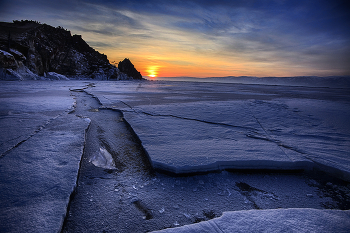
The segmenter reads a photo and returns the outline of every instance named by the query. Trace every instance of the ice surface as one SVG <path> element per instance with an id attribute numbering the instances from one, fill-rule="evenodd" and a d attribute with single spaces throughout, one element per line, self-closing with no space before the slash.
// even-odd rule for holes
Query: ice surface
<path id="1" fill-rule="evenodd" d="M 218 232 L 222 233 L 241 232 L 350 232 L 350 211 L 334 210 L 302 209 L 274 209 L 272 210 L 254 210 L 240 211 L 224 212 L 223 216 L 207 221 L 175 228 L 171 228 L 153 232 L 166 233 L 213 233 Z"/>
<path id="2" fill-rule="evenodd" d="M 83 153 L 84 143 L 84 135 L 90 121 L 66 113 L 53 120 L 44 128 L 39 132 L 13 149 L 0 159 L 0 223 L 0 232 L 59 232 L 62 226 L 71 194 L 75 188 L 81 157 Z"/>
<path id="3" fill-rule="evenodd" d="M 177 81 L 200 82 L 225 83 L 248 84 L 255 84 L 272 85 L 274 86 L 279 85 L 286 86 L 290 86 L 319 87 L 350 88 L 350 81 L 349 76 L 330 76 L 326 77 L 308 76 L 286 77 L 265 77 L 243 76 L 230 76 L 226 77 L 218 77 L 204 78 L 182 77 L 171 77 L 167 78 L 161 77 L 156 80 L 172 81 Z"/>
<path id="4" fill-rule="evenodd" d="M 70 96 L 69 87 L 75 83 L 31 81 L 33 82 L 0 82 L 0 129 L 0 191 L 0 232 L 57 232 L 61 229 L 71 195 L 76 185 L 80 162 L 83 152 L 85 137 L 85 132 L 91 121 L 87 118 L 81 118 L 69 113 L 73 110 L 74 98 Z"/>
<path id="5" fill-rule="evenodd" d="M 309 199 L 318 199 L 316 187 L 303 186 L 294 179 L 277 180 L 273 189 L 268 183 L 276 179 L 268 177 L 237 179 L 225 172 L 218 176 L 211 174 L 195 178 L 190 176 L 182 180 L 161 176 L 148 181 L 133 179 L 123 165 L 133 162 L 145 163 L 133 155 L 140 152 L 138 147 L 123 144 L 123 138 L 130 136 L 116 133 L 115 125 L 123 121 L 121 114 L 101 108 L 95 102 L 88 110 L 88 115 L 72 108 L 75 97 L 68 90 L 82 91 L 82 87 L 98 98 L 105 108 L 121 109 L 126 119 L 142 141 L 155 167 L 179 173 L 186 172 L 214 170 L 226 168 L 248 168 L 291 169 L 317 166 L 323 169 L 333 169 L 345 178 L 349 178 L 349 91 L 344 89 L 228 84 L 169 82 L 97 82 L 93 85 L 88 82 L 74 81 L 62 82 L 0 82 L 1 137 L 0 180 L 0 230 L 5 232 L 32 231 L 52 232 L 60 230 L 71 192 L 74 188 L 84 144 L 84 132 L 89 123 L 87 116 L 100 124 L 90 125 L 96 132 L 96 139 L 84 145 L 96 144 L 90 155 L 95 155 L 95 163 L 99 165 L 113 165 L 110 153 L 116 158 L 119 150 L 128 156 L 120 163 L 116 163 L 116 173 L 110 173 L 95 167 L 87 159 L 83 161 L 88 167 L 91 176 L 84 177 L 83 196 L 88 203 L 85 208 L 95 210 L 85 212 L 81 219 L 91 221 L 91 213 L 104 217 L 106 208 L 101 208 L 103 202 L 111 211 L 126 212 L 139 209 L 139 216 L 147 218 L 148 212 L 155 216 L 152 221 L 170 219 L 171 226 L 183 225 L 203 215 L 213 216 L 210 212 L 198 213 L 207 205 L 197 201 L 199 197 L 205 203 L 216 203 L 219 197 L 226 200 L 219 205 L 229 206 L 227 210 L 241 208 L 287 208 L 297 206 L 303 208 L 318 208 L 320 203 Z M 280 210 L 224 213 L 223 217 L 213 220 L 224 229 L 230 229 L 231 218 L 261 222 L 261 227 L 283 222 L 282 226 L 294 227 L 293 222 L 308 229 L 305 219 L 313 226 L 314 222 L 321 221 L 320 227 L 333 230 L 345 229 L 347 225 L 336 224 L 340 221 L 348 223 L 348 212 L 300 209 L 302 210 Z M 104 201 L 100 190 L 116 196 Z M 80 106 L 89 106 L 88 97 L 80 99 Z M 232 221 L 233 225 L 252 226 L 251 222 L 238 222 Z M 120 207 L 120 200 L 125 201 L 126 210 Z M 138 166 L 130 165 L 134 171 L 140 172 Z M 79 222 L 86 230 L 86 221 Z M 95 178 L 103 183 L 96 186 Z M 101 227 L 99 219 L 93 221 Z M 107 145 L 113 145 L 115 149 L 111 150 Z M 99 139 L 106 142 L 99 145 Z M 113 220 L 114 225 L 116 215 L 112 215 Z M 191 208 L 183 208 L 192 204 Z"/>
<path id="6" fill-rule="evenodd" d="M 94 87 L 86 90 L 97 97 L 104 106 L 122 110 L 125 117 L 141 140 L 150 157 L 155 168 L 167 170 L 176 173 L 183 173 L 231 168 L 236 169 L 308 169 L 315 166 L 337 174 L 346 179 L 350 179 L 350 161 L 349 157 L 350 145 L 350 110 L 350 98 L 348 89 L 298 86 L 283 86 L 180 82 L 120 82 L 116 83 L 100 82 Z"/>
<path id="7" fill-rule="evenodd" d="M 0 108 L 0 124 L 1 128 L 0 135 L 0 157 L 9 150 L 21 142 L 27 139 L 39 131 L 52 120 L 61 114 L 72 109 L 75 100 L 70 95 L 69 88 L 64 86 L 64 82 L 35 82 L 31 81 L 23 82 L 6 82 L 2 81 L 0 84 L 0 99 L 1 103 Z"/>

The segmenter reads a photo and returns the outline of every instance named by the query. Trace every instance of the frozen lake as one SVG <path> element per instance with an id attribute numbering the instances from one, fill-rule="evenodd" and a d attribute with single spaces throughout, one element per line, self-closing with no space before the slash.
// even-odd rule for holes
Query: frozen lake
<path id="1" fill-rule="evenodd" d="M 146 82 L 99 82 L 93 87 L 85 90 L 98 98 L 104 107 L 122 110 L 125 117 L 141 140 L 144 147 L 148 153 L 155 168 L 176 173 L 187 173 L 230 168 L 237 169 L 307 169 L 315 167 L 334 173 L 349 180 L 350 170 L 350 99 L 349 89 L 305 86 L 262 85 L 186 82 L 150 81 Z"/>
<path id="2" fill-rule="evenodd" d="M 70 95 L 68 82 L 0 82 L 0 191 L 0 232 L 57 232 L 62 226 L 71 194 L 74 191 L 85 142 L 85 133 L 90 123 L 89 119 L 77 117 L 73 114 L 69 114 L 74 108 L 74 100 Z"/>
<path id="3" fill-rule="evenodd" d="M 222 226 L 235 227 L 241 224 L 230 221 L 237 215 L 247 218 L 253 215 L 265 221 L 265 216 L 281 215 L 276 224 L 271 217 L 271 225 L 281 225 L 289 215 L 297 222 L 312 226 L 320 221 L 328 226 L 348 218 L 348 212 L 315 210 L 321 208 L 348 209 L 348 183 L 334 182 L 329 175 L 320 177 L 296 172 L 286 173 L 274 173 L 270 170 L 320 169 L 334 174 L 341 179 L 349 180 L 350 99 L 349 89 L 341 88 L 308 87 L 186 82 L 154 81 L 130 82 L 89 81 L 58 81 L 0 82 L 0 189 L 0 229 L 7 232 L 30 231 L 50 232 L 55 231 L 72 232 L 91 230 L 101 231 L 101 221 L 106 223 L 103 229 L 110 231 L 119 229 L 123 232 L 163 229 L 172 226 L 180 226 L 221 216 L 214 221 Z M 161 173 L 152 174 L 151 165 L 159 170 L 175 173 L 190 173 L 227 169 L 238 169 L 245 172 L 224 172 L 172 177 Z M 277 209 L 264 212 L 238 212 L 251 209 Z M 264 171 L 245 173 L 246 170 L 269 169 Z M 129 124 L 140 140 L 141 145 L 130 130 Z M 300 210 L 307 218 L 300 219 L 298 214 Z M 77 191 L 73 199 L 71 193 Z M 186 232 L 191 232 L 192 224 Z"/>

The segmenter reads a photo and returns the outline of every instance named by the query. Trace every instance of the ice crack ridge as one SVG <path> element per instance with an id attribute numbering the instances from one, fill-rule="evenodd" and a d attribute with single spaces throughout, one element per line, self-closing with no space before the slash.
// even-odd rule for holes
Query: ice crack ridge
<path id="1" fill-rule="evenodd" d="M 72 105 L 74 106 L 72 106 L 63 112 L 52 118 L 48 120 L 42 125 L 41 125 L 31 134 L 26 138 L 19 142 L 15 145 L 10 148 L 1 154 L 0 155 L 0 159 L 4 157 L 7 154 L 14 149 L 18 147 L 23 143 L 25 142 L 45 128 L 54 120 L 61 116 L 65 113 L 70 114 L 74 112 L 75 110 L 75 104 Z M 91 83 L 87 85 L 86 86 L 86 87 L 79 89 L 69 89 L 70 91 L 79 92 L 85 92 L 84 88 L 85 89 L 91 87 L 95 84 Z M 16 138 L 18 138 L 22 136 L 22 135 L 18 137 Z M 10 140 L 14 140 L 16 139 L 12 139 Z M 78 117 L 80 116 L 75 115 Z M 98 98 L 97 100 L 99 101 Z M 88 92 L 87 94 L 89 94 Z"/>
<path id="2" fill-rule="evenodd" d="M 293 161 L 293 159 L 284 152 L 281 147 L 285 148 L 286 149 L 292 150 L 298 153 L 305 155 L 307 153 L 305 153 L 298 149 L 284 144 L 279 140 L 274 139 L 268 134 L 267 130 L 263 127 L 261 123 L 258 119 L 253 113 L 252 115 L 260 126 L 265 133 L 267 137 L 265 138 L 259 137 L 252 135 L 247 135 L 247 137 L 264 140 L 275 143 L 280 149 L 289 159 Z"/>
<path id="3" fill-rule="evenodd" d="M 194 118 L 183 117 L 170 114 L 154 114 L 142 111 L 140 111 L 140 113 L 151 116 L 160 117 L 171 117 L 179 119 L 195 121 L 209 124 L 222 126 L 229 127 L 244 129 L 254 131 L 254 133 L 256 129 L 249 127 L 238 126 L 224 123 L 217 122 L 213 122 L 204 120 L 202 120 Z M 136 112 L 135 109 L 134 111 Z"/>
<path id="4" fill-rule="evenodd" d="M 35 131 L 26 138 L 19 142 L 18 143 L 7 150 L 0 155 L 0 159 L 2 158 L 7 154 L 14 149 L 18 147 L 23 143 L 30 139 L 30 138 L 34 136 L 49 125 L 51 122 L 61 116 L 64 113 L 69 111 L 67 110 L 62 113 L 61 113 L 45 122 L 44 124 L 39 126 Z M 20 135 L 18 138 L 21 137 Z M 10 139 L 13 140 L 15 139 Z"/>

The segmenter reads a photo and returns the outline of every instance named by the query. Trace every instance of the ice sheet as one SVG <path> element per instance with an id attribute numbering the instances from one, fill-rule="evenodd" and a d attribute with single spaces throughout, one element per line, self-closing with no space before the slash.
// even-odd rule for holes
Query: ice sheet
<path id="1" fill-rule="evenodd" d="M 350 211 L 334 210 L 302 209 L 274 209 L 272 210 L 256 210 L 240 211 L 224 212 L 223 216 L 207 221 L 175 228 L 171 228 L 153 232 L 164 233 L 209 233 L 218 232 L 222 233 L 239 232 L 348 232 L 350 229 Z"/>
<path id="2" fill-rule="evenodd" d="M 35 82 L 31 81 L 21 82 L 6 82 L 2 81 L 0 84 L 0 99 L 1 103 L 0 108 L 0 124 L 1 128 L 0 135 L 0 156 L 1 156 L 19 143 L 25 140 L 42 129 L 47 124 L 52 120 L 64 112 L 73 108 L 74 100 L 70 95 L 69 88 L 65 86 L 65 82 L 40 82 L 42 81 Z"/>
<path id="3" fill-rule="evenodd" d="M 85 133 L 89 123 L 88 119 L 83 119 L 71 114 L 64 114 L 53 120 L 52 122 L 39 132 L 13 149 L 0 159 L 0 223 L 0 231 L 5 232 L 59 232 L 63 224 L 71 194 L 74 190 L 78 174 L 81 157 L 83 153 Z"/>
<path id="4" fill-rule="evenodd" d="M 85 132 L 90 122 L 88 118 L 82 118 L 69 113 L 73 110 L 74 100 L 69 91 L 71 85 L 77 87 L 85 84 L 81 82 L 52 82 L 33 81 L 29 82 L 0 82 L 0 129 L 0 223 L 0 232 L 57 232 L 61 230 L 71 195 L 75 187 L 85 140 Z"/>
<path id="5" fill-rule="evenodd" d="M 96 86 L 86 90 L 99 99 L 104 106 L 123 110 L 125 117 L 141 140 L 155 167 L 178 173 L 213 170 L 226 168 L 253 169 L 296 169 L 303 168 L 308 169 L 315 166 L 337 174 L 346 179 L 350 178 L 350 160 L 349 156 L 350 146 L 350 122 L 345 119 L 350 119 L 350 98 L 348 89 L 334 88 L 278 86 L 187 82 L 154 82 L 124 82 L 118 83 L 98 82 Z"/>

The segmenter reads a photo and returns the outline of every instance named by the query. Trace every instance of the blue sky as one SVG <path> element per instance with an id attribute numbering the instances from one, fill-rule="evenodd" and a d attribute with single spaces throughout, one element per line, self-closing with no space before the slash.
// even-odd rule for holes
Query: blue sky
<path id="1" fill-rule="evenodd" d="M 350 75 L 350 13 L 349 1 L 268 1 L 252 1 L 200 0 L 184 1 L 180 0 L 168 1 L 153 0 L 149 1 L 101 1 L 93 0 L 71 1 L 65 0 L 59 1 L 36 0 L 32 1 L 10 0 L 0 0 L 0 21 L 8 21 L 26 19 L 35 20 L 55 26 L 61 26 L 69 30 L 74 34 L 81 34 L 86 41 L 97 50 L 107 55 L 110 61 L 119 61 L 128 56 L 143 75 L 168 76 L 193 76 L 197 77 L 250 75 L 255 76 L 288 76 L 311 75 L 323 76 L 334 75 Z"/>

